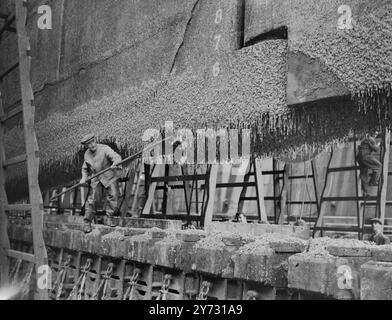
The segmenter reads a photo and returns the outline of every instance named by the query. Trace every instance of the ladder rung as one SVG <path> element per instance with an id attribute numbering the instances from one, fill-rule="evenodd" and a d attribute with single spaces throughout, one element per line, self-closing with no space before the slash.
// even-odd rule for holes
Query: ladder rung
<path id="1" fill-rule="evenodd" d="M 240 201 L 253 201 L 257 200 L 257 197 L 240 197 Z"/>
<path id="2" fill-rule="evenodd" d="M 366 201 L 366 207 L 367 206 L 377 205 L 377 201 Z M 385 205 L 390 206 L 392 205 L 392 201 L 387 201 L 386 200 Z M 364 205 L 365 203 L 365 202 L 361 202 L 361 205 Z"/>
<path id="3" fill-rule="evenodd" d="M 262 175 L 272 175 L 276 174 L 275 175 L 283 174 L 286 172 L 283 170 L 277 170 L 273 171 L 264 171 L 263 170 Z M 253 174 L 254 176 L 254 173 Z"/>
<path id="4" fill-rule="evenodd" d="M 28 157 L 24 154 L 4 161 L 3 166 L 6 167 L 19 164 L 25 162 L 27 158 Z"/>
<path id="5" fill-rule="evenodd" d="M 281 198 L 280 196 L 272 197 L 274 196 L 266 196 L 265 195 L 264 200 L 269 201 L 277 201 L 279 200 L 280 202 Z"/>
<path id="6" fill-rule="evenodd" d="M 304 176 L 292 176 L 288 178 L 289 180 L 304 179 L 309 179 L 313 178 L 313 175 L 307 175 L 309 176 L 302 175 Z"/>
<path id="7" fill-rule="evenodd" d="M 208 175 L 183 175 L 182 176 L 178 176 L 158 177 L 149 178 L 150 182 L 180 182 L 187 181 L 202 180 L 206 180 L 208 179 Z"/>
<path id="8" fill-rule="evenodd" d="M 358 166 L 350 166 L 348 167 L 331 168 L 326 169 L 328 170 L 328 173 L 332 172 L 336 172 L 349 171 L 359 170 L 361 168 Z"/>
<path id="9" fill-rule="evenodd" d="M 254 187 L 256 186 L 256 182 L 234 182 L 232 183 L 220 183 L 216 184 L 216 188 L 220 188 L 241 187 Z"/>
<path id="10" fill-rule="evenodd" d="M 0 30 L 0 35 L 1 37 L 2 33 L 9 29 L 10 25 L 14 22 L 15 18 L 15 15 L 11 16 L 13 17 L 7 18 L 7 19 L 5 23 L 3 25 Z"/>
<path id="11" fill-rule="evenodd" d="M 5 113 L 1 118 L 1 122 L 4 122 L 12 118 L 18 114 L 23 112 L 23 108 L 22 105 L 18 105 L 20 106 L 13 108 Z"/>
<path id="12" fill-rule="evenodd" d="M 4 207 L 6 211 L 30 211 L 31 209 L 31 204 L 7 204 L 9 205 L 5 205 Z"/>
<path id="13" fill-rule="evenodd" d="M 13 65 L 2 74 L 0 76 L 0 80 L 4 79 L 6 76 L 19 66 L 19 63 L 18 62 Z"/>
<path id="14" fill-rule="evenodd" d="M 296 205 L 309 204 L 317 204 L 317 202 L 315 201 L 286 201 L 286 204 Z"/>
<path id="15" fill-rule="evenodd" d="M 361 196 L 358 197 L 354 196 L 347 196 L 345 197 L 325 197 L 321 198 L 321 201 L 324 202 L 331 202 L 350 201 L 355 201 L 359 200 L 360 201 L 364 201 L 365 197 Z M 370 201 L 374 201 L 377 200 L 377 197 L 373 196 L 369 197 L 366 197 L 366 202 Z"/>
<path id="16" fill-rule="evenodd" d="M 19 259 L 33 263 L 35 263 L 35 257 L 33 254 L 29 253 L 27 253 L 19 251 L 11 250 L 7 250 L 7 255 L 12 258 Z"/>

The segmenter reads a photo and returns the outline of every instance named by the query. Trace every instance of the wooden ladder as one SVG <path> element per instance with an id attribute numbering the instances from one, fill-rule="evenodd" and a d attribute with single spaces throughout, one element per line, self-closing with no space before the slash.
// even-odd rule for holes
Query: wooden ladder
<path id="1" fill-rule="evenodd" d="M 43 237 L 43 201 L 41 191 L 38 183 L 39 161 L 39 152 L 38 145 L 34 128 L 34 118 L 35 114 L 34 97 L 30 80 L 30 69 L 31 65 L 30 46 L 29 40 L 26 29 L 27 15 L 27 0 L 15 0 L 15 17 L 7 19 L 5 26 L 12 26 L 7 22 L 16 20 L 16 32 L 18 43 L 20 80 L 22 101 L 22 106 L 6 113 L 4 111 L 2 103 L 0 98 L 0 229 L 0 243 L 1 247 L 0 254 L 1 274 L 0 285 L 5 286 L 9 284 L 9 257 L 28 262 L 34 265 L 38 281 L 39 276 L 38 272 L 40 266 L 46 266 L 48 262 L 46 249 Z M 10 243 L 7 233 L 7 212 L 14 211 L 27 211 L 31 212 L 34 254 L 27 253 L 10 249 Z M 29 195 L 30 204 L 9 204 L 5 188 L 6 180 L 6 169 L 11 166 L 26 162 L 27 168 Z M 5 126 L 5 122 L 14 116 L 21 113 L 23 120 L 26 153 L 11 159 L 5 159 L 4 137 Z M 43 300 L 48 300 L 48 290 L 38 288 L 38 299 Z"/>
<path id="2" fill-rule="evenodd" d="M 257 158 L 249 161 L 249 166 L 248 164 L 249 171 L 245 174 L 244 178 L 244 182 L 240 183 L 221 184 L 217 187 L 233 187 L 238 186 L 242 187 L 242 189 L 238 203 L 237 215 L 242 214 L 244 206 L 244 202 L 249 201 L 256 201 L 257 205 L 258 223 L 268 223 L 268 218 L 265 206 L 265 200 L 275 200 L 275 197 L 265 197 L 264 192 L 264 182 L 263 175 L 271 174 L 275 174 L 277 172 L 263 172 L 262 167 L 262 160 Z M 247 192 L 249 187 L 256 187 L 256 197 L 247 197 Z M 250 182 L 250 176 L 254 176 L 254 182 Z"/>
<path id="3" fill-rule="evenodd" d="M 292 164 L 286 163 L 284 168 L 283 185 L 280 198 L 281 200 L 280 209 L 276 217 L 276 224 L 284 224 L 285 218 L 290 216 L 290 210 L 289 206 L 294 205 L 315 205 L 318 213 L 319 211 L 319 198 L 318 177 L 318 173 L 317 168 L 316 159 L 310 159 L 311 168 L 311 172 L 312 173 L 308 174 L 304 171 L 304 175 L 290 175 Z M 304 180 L 303 184 L 307 183 L 308 179 L 312 179 L 313 188 L 314 192 L 314 199 L 304 200 L 291 200 L 291 197 L 288 196 L 288 190 L 290 186 L 289 180 Z M 301 215 L 301 219 L 306 218 Z M 306 163 L 303 164 L 306 165 Z"/>
<path id="4" fill-rule="evenodd" d="M 382 175 L 381 175 L 376 196 L 370 196 L 364 197 L 362 194 L 361 182 L 359 176 L 359 167 L 356 160 L 357 146 L 357 141 L 354 134 L 353 140 L 354 166 L 330 168 L 334 153 L 333 147 L 332 146 L 329 160 L 327 167 L 325 180 L 319 207 L 319 213 L 313 229 L 313 236 L 323 235 L 323 231 L 350 232 L 358 232 L 358 239 L 362 239 L 365 231 L 365 221 L 366 209 L 370 206 L 376 206 L 376 217 L 379 217 L 383 222 L 385 219 L 387 188 L 388 170 L 390 143 L 390 133 L 388 129 L 383 140 L 383 146 L 381 154 L 381 162 L 383 165 Z M 325 204 L 329 202 L 337 202 L 340 201 L 356 201 L 357 222 L 357 226 L 336 226 L 330 227 L 324 226 L 324 220 L 327 209 Z M 325 196 L 326 191 L 329 180 L 328 179 L 331 173 L 342 172 L 347 171 L 355 171 L 355 189 L 356 193 L 355 196 L 351 196 L 329 197 Z"/>

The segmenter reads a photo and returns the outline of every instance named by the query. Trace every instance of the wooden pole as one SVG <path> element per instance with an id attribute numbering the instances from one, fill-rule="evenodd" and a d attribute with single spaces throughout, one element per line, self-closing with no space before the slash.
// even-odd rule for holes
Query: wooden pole
<path id="1" fill-rule="evenodd" d="M 39 150 L 34 128 L 35 122 L 35 108 L 33 105 L 34 97 L 30 79 L 31 62 L 29 37 L 26 30 L 27 12 L 26 1 L 20 0 L 16 0 L 16 19 L 19 59 L 20 82 L 21 88 L 23 111 L 23 117 L 25 140 L 27 163 L 27 170 L 29 189 L 29 197 L 31 208 L 32 230 L 36 272 L 40 267 L 48 265 L 47 253 L 43 237 L 43 201 L 42 196 L 38 182 L 39 174 L 39 159 L 38 154 Z M 48 300 L 48 290 L 43 288 L 38 288 L 38 298 L 41 300 Z"/>
<path id="2" fill-rule="evenodd" d="M 382 186 L 380 198 L 380 219 L 382 222 L 384 228 L 384 226 L 386 213 L 386 203 L 387 191 L 388 181 L 389 169 L 390 151 L 391 137 L 390 132 L 387 128 L 386 131 L 384 141 L 385 145 L 384 146 L 385 150 L 384 154 L 383 165 Z"/>

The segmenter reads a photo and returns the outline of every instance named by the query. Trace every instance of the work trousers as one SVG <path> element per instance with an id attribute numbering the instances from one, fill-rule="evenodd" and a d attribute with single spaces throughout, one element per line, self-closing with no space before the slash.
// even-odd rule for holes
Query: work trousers
<path id="1" fill-rule="evenodd" d="M 371 178 L 369 182 L 369 185 L 377 185 L 381 174 L 382 164 L 377 160 L 375 156 L 369 155 L 362 155 L 360 152 L 357 157 L 357 161 L 358 161 L 360 167 L 361 179 L 362 181 L 367 182 L 368 180 L 368 170 L 372 170 Z"/>
<path id="2" fill-rule="evenodd" d="M 119 189 L 118 181 L 116 181 L 110 185 L 106 189 L 100 182 L 97 186 L 90 188 L 90 192 L 88 198 L 86 206 L 86 211 L 84 219 L 85 221 L 90 222 L 92 221 L 96 213 L 97 204 L 100 200 L 99 194 L 100 194 L 98 188 L 102 186 L 106 192 L 106 197 L 107 201 L 106 206 L 106 215 L 113 216 L 116 211 L 118 211 Z"/>

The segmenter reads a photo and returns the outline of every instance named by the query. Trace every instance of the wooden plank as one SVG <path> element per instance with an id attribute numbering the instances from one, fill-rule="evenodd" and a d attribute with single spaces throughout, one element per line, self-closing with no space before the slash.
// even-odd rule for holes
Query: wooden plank
<path id="1" fill-rule="evenodd" d="M 267 212 L 266 214 L 264 195 L 264 185 L 262 169 L 262 160 L 260 159 L 255 159 L 254 166 L 255 173 L 256 189 L 256 194 L 258 199 L 257 202 L 259 217 L 259 222 L 268 223 Z"/>
<path id="2" fill-rule="evenodd" d="M 7 256 L 18 260 L 19 259 L 24 260 L 22 261 L 27 261 L 31 263 L 35 263 L 35 257 L 33 254 L 29 253 L 22 252 L 9 249 L 7 252 Z"/>
<path id="3" fill-rule="evenodd" d="M 26 155 L 24 154 L 22 155 L 20 155 L 13 158 L 8 159 L 4 161 L 3 166 L 6 167 L 21 164 L 19 163 L 24 163 L 27 159 Z"/>
<path id="4" fill-rule="evenodd" d="M 48 265 L 47 253 L 43 237 L 43 201 L 41 191 L 38 183 L 39 169 L 39 158 L 36 156 L 39 151 L 37 140 L 34 128 L 35 122 L 35 108 L 32 104 L 34 97 L 30 79 L 31 66 L 30 47 L 29 39 L 26 28 L 27 16 L 27 8 L 26 3 L 22 0 L 15 0 L 15 7 L 18 45 L 19 59 L 19 69 L 23 110 L 23 119 L 27 160 L 27 172 L 29 188 L 29 197 L 32 208 L 31 212 L 34 253 L 36 257 L 37 266 L 41 266 Z M 49 300 L 48 289 L 42 289 L 38 288 L 38 298 L 42 300 Z"/>
<path id="5" fill-rule="evenodd" d="M 219 166 L 218 164 L 212 164 L 211 166 L 208 187 L 208 197 L 205 211 L 204 220 L 203 226 L 206 226 L 212 222 L 214 205 L 215 201 L 216 186 L 218 174 Z"/>
<path id="6" fill-rule="evenodd" d="M 380 197 L 380 220 L 381 220 L 383 224 L 383 228 L 384 228 L 386 212 L 386 204 L 388 181 L 389 164 L 390 156 L 390 145 L 391 141 L 390 130 L 386 129 L 385 138 L 385 143 L 384 147 L 385 149 L 384 153 L 383 166 L 383 182 Z"/>
<path id="7" fill-rule="evenodd" d="M 142 169 L 143 165 L 142 162 L 139 166 L 139 170 L 136 183 L 136 186 L 132 203 L 131 210 L 132 216 L 138 216 L 139 214 L 137 207 L 139 196 L 139 192 L 142 180 L 142 174 L 143 176 Z"/>

